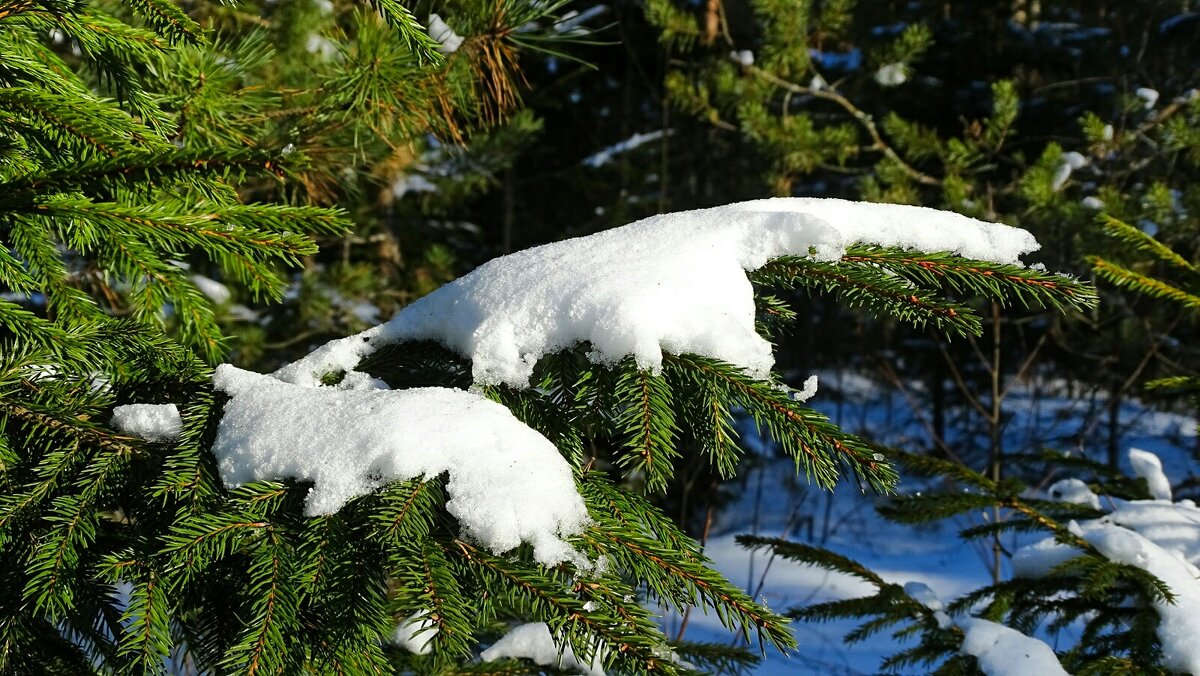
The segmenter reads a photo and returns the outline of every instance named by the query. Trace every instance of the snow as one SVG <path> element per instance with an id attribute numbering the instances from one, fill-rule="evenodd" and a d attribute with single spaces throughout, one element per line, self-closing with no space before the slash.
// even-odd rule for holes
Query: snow
<path id="1" fill-rule="evenodd" d="M 1069 478 L 1057 482 L 1050 486 L 1047 492 L 1050 499 L 1068 503 L 1086 505 L 1098 510 L 1101 508 L 1099 498 L 1089 487 L 1085 482 L 1074 478 Z"/>
<path id="2" fill-rule="evenodd" d="M 576 669 L 590 676 L 604 676 L 605 672 L 600 665 L 598 656 L 591 665 L 585 665 L 577 659 L 570 646 L 564 646 L 561 656 L 550 633 L 548 625 L 542 622 L 535 622 L 514 627 L 493 645 L 481 653 L 481 660 L 486 661 L 494 661 L 507 658 L 525 658 L 543 666 L 552 666 L 562 669 Z"/>
<path id="3" fill-rule="evenodd" d="M 1056 192 L 1062 188 L 1070 177 L 1072 172 L 1072 166 L 1066 162 L 1061 162 L 1056 168 L 1051 180 L 1051 189 Z"/>
<path id="4" fill-rule="evenodd" d="M 958 539 L 959 529 L 980 524 L 976 515 L 913 527 L 886 522 L 873 508 L 879 499 L 854 490 L 816 491 L 794 480 L 790 458 L 763 458 L 764 465 L 744 470 L 745 489 L 716 511 L 705 552 L 727 578 L 778 610 L 824 601 L 872 595 L 877 588 L 857 578 L 808 566 L 762 551 L 748 552 L 734 543 L 735 534 L 755 533 L 826 546 L 867 566 L 888 582 L 903 585 L 914 581 L 926 585 L 947 604 L 991 583 L 991 550 Z M 1033 372 L 1029 379 L 1014 382 L 1006 401 L 1005 448 L 1041 449 L 1051 440 L 1070 439 L 1073 457 L 1105 458 L 1108 436 L 1088 412 L 1103 411 L 1109 403 L 1101 388 L 1089 396 L 1090 386 Z M 821 394 L 809 403 L 850 433 L 867 432 L 880 443 L 912 448 L 926 437 L 924 398 L 912 398 L 869 377 L 870 369 L 820 369 Z M 859 643 L 845 644 L 842 637 L 860 624 L 855 619 L 790 625 L 801 647 L 785 655 L 769 651 L 751 674 L 856 675 L 879 672 L 880 660 L 915 645 L 914 638 L 894 637 L 887 631 Z M 1188 500 L 1172 503 L 1150 500 L 1127 502 L 1102 496 L 1101 504 L 1114 510 L 1102 518 L 1072 527 L 1077 534 L 1101 525 L 1119 525 L 1137 531 L 1174 555 L 1200 564 L 1200 511 Z M 1149 449 L 1159 456 L 1169 478 L 1194 474 L 1195 418 L 1158 411 L 1135 399 L 1121 399 L 1122 445 Z M 684 639 L 729 643 L 734 639 L 713 615 L 692 612 Z M 1045 624 L 1032 635 L 1065 652 L 1079 643 L 1078 625 L 1053 632 Z M 946 443 L 953 448 L 981 448 L 989 441 L 970 430 L 949 426 Z M 1039 534 L 1006 534 L 1003 546 L 1015 552 L 1043 537 Z M 657 606 L 669 637 L 677 633 L 682 617 Z M 1059 546 L 1059 562 L 1079 555 L 1079 551 Z M 919 492 L 925 485 L 909 476 L 902 485 Z M 757 443 L 747 425 L 742 438 L 748 444 Z M 806 374 L 798 371 L 788 376 L 801 381 Z M 922 382 L 908 382 L 905 387 L 918 389 Z M 764 485 L 757 498 L 756 481 Z"/>
<path id="5" fill-rule="evenodd" d="M 221 283 L 202 275 L 196 274 L 191 279 L 204 295 L 219 305 L 226 303 L 231 299 L 232 295 L 228 287 Z"/>
<path id="6" fill-rule="evenodd" d="M 438 632 L 433 621 L 413 614 L 398 625 L 392 637 L 392 642 L 417 655 L 425 655 L 431 652 L 431 642 Z"/>
<path id="7" fill-rule="evenodd" d="M 1067 675 L 1053 651 L 1046 643 L 1023 634 L 1004 625 L 977 618 L 968 618 L 958 624 L 966 633 L 960 652 L 977 657 L 979 668 L 989 676 L 1048 676 Z"/>
<path id="8" fill-rule="evenodd" d="M 1135 92 L 1135 96 L 1143 101 L 1145 109 L 1152 109 L 1155 105 L 1160 95 L 1157 90 L 1150 88 L 1143 87 L 1137 89 Z"/>
<path id="9" fill-rule="evenodd" d="M 439 189 L 437 185 L 421 174 L 408 174 L 396 179 L 392 184 L 391 189 L 392 193 L 396 198 L 400 198 L 409 193 L 433 192 L 437 192 Z"/>
<path id="10" fill-rule="evenodd" d="M 591 29 L 581 25 L 606 12 L 610 9 L 604 4 L 597 4 L 581 12 L 573 10 L 567 12 L 553 24 L 552 28 L 555 33 L 574 36 L 587 35 L 591 33 Z"/>
<path id="11" fill-rule="evenodd" d="M 753 51 L 749 50 L 732 50 L 729 55 L 734 62 L 744 67 L 749 67 L 754 65 L 755 61 L 755 57 Z"/>
<path id="12" fill-rule="evenodd" d="M 465 39 L 454 32 L 442 18 L 436 12 L 429 15 L 427 26 L 430 37 L 441 44 L 437 51 L 443 54 L 449 55 L 457 51 Z"/>
<path id="13" fill-rule="evenodd" d="M 925 583 L 917 581 L 909 581 L 904 586 L 904 593 L 933 611 L 940 628 L 947 628 L 953 622 L 945 611 L 945 606 L 935 591 Z"/>
<path id="14" fill-rule="evenodd" d="M 1087 196 L 1081 200 L 1081 206 L 1090 210 L 1101 210 L 1105 207 L 1105 203 L 1099 198 L 1095 196 Z"/>
<path id="15" fill-rule="evenodd" d="M 1165 549 L 1176 553 L 1194 565 L 1200 565 L 1200 510 L 1189 500 L 1172 503 L 1160 500 L 1144 500 L 1123 503 L 1096 523 L 1116 525 L 1134 531 Z"/>
<path id="16" fill-rule="evenodd" d="M 900 63 L 889 63 L 880 67 L 875 74 L 874 78 L 879 85 L 886 87 L 891 87 L 898 86 L 906 82 L 908 77 L 907 70 L 904 64 Z"/>
<path id="17" fill-rule="evenodd" d="M 615 156 L 632 150 L 643 145 L 658 140 L 671 132 L 659 129 L 645 133 L 636 133 L 627 139 L 595 153 L 583 159 L 582 164 L 589 167 L 597 168 L 610 163 Z"/>
<path id="18" fill-rule="evenodd" d="M 111 423 L 114 427 L 124 433 L 135 435 L 152 442 L 172 442 L 178 440 L 182 431 L 182 420 L 176 404 L 132 404 L 114 407 Z"/>
<path id="19" fill-rule="evenodd" d="M 1069 530 L 1093 545 L 1099 553 L 1111 561 L 1141 568 L 1163 581 L 1175 596 L 1174 603 L 1154 602 L 1161 621 L 1157 630 L 1163 648 L 1164 665 L 1172 669 L 1189 673 L 1200 673 L 1200 644 L 1195 641 L 1200 632 L 1200 570 L 1195 566 L 1200 560 L 1200 512 L 1190 500 L 1171 504 L 1168 497 L 1149 501 L 1133 501 L 1121 504 L 1111 513 L 1099 519 L 1069 525 Z M 1049 574 L 1054 567 L 1078 555 L 1078 549 L 1046 539 L 1021 548 L 1013 556 L 1014 575 L 1024 577 L 1041 577 Z M 1164 478 L 1157 455 L 1142 451 L 1137 461 L 1130 453 L 1135 470 Z"/>
<path id="20" fill-rule="evenodd" d="M 308 34 L 306 41 L 305 48 L 308 53 L 320 56 L 323 59 L 332 59 L 338 55 L 338 49 L 336 44 L 324 36 L 316 33 Z"/>
<path id="21" fill-rule="evenodd" d="M 1172 492 L 1170 483 L 1163 471 L 1160 459 L 1152 453 L 1136 448 L 1131 448 L 1128 455 L 1130 463 L 1136 476 L 1145 480 L 1152 496 L 1159 500 L 1171 500 Z"/>
<path id="22" fill-rule="evenodd" d="M 1077 151 L 1070 151 L 1063 154 L 1062 161 L 1067 164 L 1073 169 L 1079 169 L 1087 164 L 1087 158 Z"/>
<path id="23" fill-rule="evenodd" d="M 276 378 L 314 387 L 326 373 L 351 370 L 380 344 L 419 340 L 434 340 L 471 358 L 475 383 L 526 387 L 536 362 L 545 355 L 588 341 L 592 361 L 610 365 L 631 354 L 640 368 L 658 371 L 665 352 L 698 354 L 732 363 L 755 377 L 765 377 L 774 363 L 771 345 L 756 332 L 753 289 L 745 274 L 780 256 L 814 254 L 819 260 L 835 260 L 854 242 L 931 251 L 949 251 L 971 258 L 1000 263 L 1019 263 L 1018 257 L 1039 247 L 1033 236 L 1022 230 L 929 208 L 812 198 L 776 198 L 651 217 L 620 228 L 535 248 L 498 258 L 407 306 L 390 321 L 359 334 L 328 343 L 301 360 L 279 369 Z"/>
<path id="24" fill-rule="evenodd" d="M 1167 550 L 1135 532 L 1117 526 L 1104 526 L 1085 535 L 1086 539 L 1110 560 L 1138 567 L 1154 575 L 1166 584 L 1175 596 L 1174 603 L 1155 602 L 1154 605 L 1161 619 L 1157 631 L 1162 647 L 1163 664 L 1170 669 L 1193 674 L 1200 674 L 1200 643 L 1196 639 L 1200 634 L 1200 596 L 1200 571 L 1193 565 L 1180 559 Z"/>
<path id="25" fill-rule="evenodd" d="M 793 400 L 803 403 L 815 396 L 818 390 L 819 377 L 815 374 L 808 377 L 804 382 L 800 390 L 791 392 L 790 395 Z"/>
<path id="26" fill-rule="evenodd" d="M 353 389 L 300 387 L 225 364 L 218 367 L 212 379 L 216 388 L 230 395 L 213 447 L 223 481 L 231 488 L 255 480 L 289 477 L 315 482 L 307 496 L 306 515 L 331 514 L 355 496 L 365 495 L 391 481 L 448 474 L 446 510 L 458 520 L 466 536 L 499 554 L 527 541 L 533 545 L 535 559 L 548 566 L 567 561 L 586 564 L 563 538 L 581 532 L 589 520 L 569 467 L 552 443 L 516 419 L 506 407 L 474 393 L 446 388 L 420 388 L 398 391 L 371 389 L 382 384 L 360 375 Z"/>

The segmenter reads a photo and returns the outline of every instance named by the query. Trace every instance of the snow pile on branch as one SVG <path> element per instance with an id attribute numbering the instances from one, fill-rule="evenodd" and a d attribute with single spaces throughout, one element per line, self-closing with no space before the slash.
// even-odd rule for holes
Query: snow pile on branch
<path id="1" fill-rule="evenodd" d="M 437 628 L 434 622 L 426 617 L 414 615 L 407 618 L 398 625 L 392 636 L 392 642 L 417 655 L 427 655 L 432 651 L 431 644 L 438 632 Z"/>
<path id="2" fill-rule="evenodd" d="M 820 260 L 836 260 L 850 244 L 860 243 L 953 253 L 990 262 L 1018 263 L 1018 257 L 1039 247 L 1031 234 L 1019 229 L 928 208 L 811 198 L 778 198 L 656 216 L 613 230 L 535 248 L 498 258 L 406 307 L 390 321 L 355 336 L 331 342 L 300 361 L 279 369 L 275 377 L 298 384 L 315 385 L 325 373 L 351 370 L 380 344 L 431 339 L 472 358 L 475 382 L 526 387 L 535 364 L 542 356 L 588 341 L 592 360 L 611 364 L 631 354 L 642 369 L 660 369 L 663 352 L 700 354 L 735 364 L 757 378 L 766 376 L 774 362 L 770 344 L 755 332 L 753 290 L 746 273 L 779 256 L 814 254 Z"/>
<path id="3" fill-rule="evenodd" d="M 1200 572 L 1194 565 L 1182 560 L 1171 552 L 1135 532 L 1117 526 L 1105 526 L 1085 534 L 1085 538 L 1107 558 L 1115 562 L 1139 567 L 1163 581 L 1175 596 L 1173 603 L 1158 601 L 1153 604 L 1161 619 L 1157 632 L 1162 645 L 1163 663 L 1171 670 L 1200 675 L 1200 643 L 1196 640 L 1200 635 Z"/>
<path id="4" fill-rule="evenodd" d="M 924 583 L 917 581 L 909 581 L 904 586 L 904 593 L 933 611 L 939 627 L 944 628 L 948 627 L 952 622 L 949 616 L 945 611 L 945 607 L 940 598 L 933 589 Z"/>
<path id="5" fill-rule="evenodd" d="M 1163 471 L 1160 459 L 1152 453 L 1136 448 L 1129 450 L 1128 457 L 1135 475 L 1145 480 L 1152 496 L 1159 500 L 1171 500 L 1172 492 L 1170 483 Z"/>
<path id="6" fill-rule="evenodd" d="M 1053 651 L 1046 643 L 1021 633 L 1004 625 L 977 618 L 968 618 L 958 624 L 966 633 L 961 648 L 961 653 L 975 656 L 982 671 L 989 676 L 1054 676 L 1068 676 Z"/>
<path id="7" fill-rule="evenodd" d="M 216 388 L 230 395 L 213 448 L 223 480 L 230 487 L 259 479 L 290 477 L 316 482 L 306 499 L 307 515 L 331 514 L 353 497 L 367 494 L 390 481 L 449 474 L 447 510 L 459 521 L 466 535 L 497 553 L 513 549 L 522 542 L 532 543 L 536 560 L 548 566 L 567 561 L 583 564 L 582 558 L 561 538 L 581 532 L 588 522 L 586 508 L 576 489 L 570 468 L 551 442 L 516 419 L 506 407 L 471 392 L 444 388 L 421 388 L 402 391 L 300 387 L 225 364 L 218 367 L 212 379 Z"/>
<path id="8" fill-rule="evenodd" d="M 151 442 L 169 442 L 178 440 L 182 431 L 182 420 L 176 404 L 132 404 L 114 407 L 111 423 L 119 431 L 137 436 Z"/>
<path id="9" fill-rule="evenodd" d="M 1084 481 L 1074 478 L 1068 478 L 1056 482 L 1047 489 L 1047 496 L 1052 500 L 1075 504 L 1085 505 L 1098 510 L 1102 507 L 1099 498 Z"/>
<path id="10" fill-rule="evenodd" d="M 1138 567 L 1164 582 L 1175 597 L 1173 603 L 1155 601 L 1154 606 L 1161 620 L 1157 632 L 1163 648 L 1164 664 L 1171 669 L 1200 675 L 1200 644 L 1195 639 L 1200 633 L 1200 557 L 1200 511 L 1191 500 L 1170 503 L 1170 484 L 1162 470 L 1160 458 L 1149 452 L 1133 448 L 1130 452 L 1130 461 L 1137 475 L 1147 480 L 1156 499 L 1120 503 L 1112 512 L 1098 519 L 1069 524 L 1069 530 L 1089 543 L 1104 557 L 1114 562 Z M 1014 574 L 1019 577 L 1042 577 L 1050 574 L 1055 567 L 1079 555 L 1078 549 L 1048 538 L 1021 548 L 1014 554 L 1012 562 Z"/>
<path id="11" fill-rule="evenodd" d="M 507 658 L 525 658 L 543 666 L 552 666 L 566 670 L 578 670 L 590 676 L 604 676 L 605 672 L 600 665 L 598 656 L 590 666 L 579 661 L 569 646 L 564 646 L 561 656 L 553 640 L 547 623 L 537 622 L 516 626 L 490 647 L 481 653 L 482 661 L 494 661 Z"/>
<path id="12" fill-rule="evenodd" d="M 615 156 L 631 151 L 641 146 L 671 134 L 671 130 L 665 130 L 661 129 L 644 133 L 635 133 L 630 137 L 624 140 L 586 157 L 581 162 L 585 167 L 598 168 L 611 162 Z"/>

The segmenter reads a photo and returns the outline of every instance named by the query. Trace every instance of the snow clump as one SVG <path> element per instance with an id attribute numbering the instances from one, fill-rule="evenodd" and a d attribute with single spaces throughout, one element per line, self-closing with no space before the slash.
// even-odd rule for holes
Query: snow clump
<path id="1" fill-rule="evenodd" d="M 213 447 L 223 481 L 229 488 L 260 479 L 291 477 L 315 482 L 306 499 L 306 515 L 332 514 L 353 497 L 367 494 L 391 481 L 448 474 L 446 510 L 458 520 L 467 536 L 497 554 L 508 551 L 527 541 L 533 545 L 535 559 L 550 567 L 566 560 L 585 567 L 587 563 L 563 538 L 581 532 L 590 520 L 569 466 L 550 441 L 518 420 L 506 407 L 474 393 L 446 388 L 420 388 L 398 391 L 364 388 L 301 387 L 225 364 L 218 367 L 212 379 L 216 388 L 230 395 Z"/>
<path id="2" fill-rule="evenodd" d="M 734 62 L 744 67 L 750 67 L 754 65 L 755 60 L 754 53 L 750 50 L 732 50 L 729 55 Z"/>
<path id="3" fill-rule="evenodd" d="M 975 656 L 982 671 L 989 676 L 1068 676 L 1055 654 L 1046 643 L 1001 624 L 977 618 L 968 618 L 958 624 L 966 633 L 961 648 L 961 653 Z"/>
<path id="4" fill-rule="evenodd" d="M 1098 511 L 1101 507 L 1099 498 L 1084 481 L 1074 478 L 1069 478 L 1057 482 L 1050 486 L 1047 493 L 1051 500 L 1088 506 Z"/>
<path id="5" fill-rule="evenodd" d="M 547 624 L 543 622 L 536 622 L 516 626 L 490 647 L 481 653 L 481 660 L 486 661 L 495 661 L 507 658 L 525 658 L 543 666 L 551 666 L 566 670 L 578 670 L 590 676 L 605 676 L 598 655 L 589 666 L 579 661 L 569 645 L 565 645 L 561 655 L 553 640 Z"/>
<path id="6" fill-rule="evenodd" d="M 905 594 L 933 611 L 939 627 L 945 628 L 952 624 L 952 620 L 946 612 L 943 602 L 934 590 L 926 584 L 918 581 L 909 581 L 903 587 Z"/>
<path id="7" fill-rule="evenodd" d="M 1148 110 L 1153 108 L 1157 102 L 1160 96 L 1159 92 L 1155 89 L 1143 87 L 1144 88 L 1138 88 L 1135 92 L 1135 96 L 1143 101 L 1144 108 Z"/>
<path id="8" fill-rule="evenodd" d="M 438 631 L 433 621 L 414 614 L 402 621 L 393 634 L 392 642 L 416 655 L 425 655 L 431 652 L 431 644 Z"/>
<path id="9" fill-rule="evenodd" d="M 454 30 L 436 13 L 431 13 L 428 18 L 427 24 L 429 36 L 439 43 L 438 51 L 445 55 L 449 55 L 457 51 L 465 40 L 465 38 L 456 34 Z"/>
<path id="10" fill-rule="evenodd" d="M 1024 230 L 929 208 L 814 198 L 775 198 L 650 217 L 623 227 L 526 250 L 493 260 L 411 304 L 386 323 L 359 334 L 331 342 L 275 373 L 277 379 L 314 387 L 325 374 L 352 370 L 364 356 L 386 343 L 432 340 L 471 358 L 475 383 L 527 387 L 536 362 L 544 356 L 587 341 L 593 347 L 589 357 L 597 363 L 612 364 L 631 354 L 640 368 L 658 372 L 665 353 L 694 353 L 732 363 L 754 377 L 766 377 L 774 363 L 771 345 L 756 332 L 753 289 L 745 273 L 783 255 L 815 255 L 818 260 L 835 261 L 854 243 L 948 252 L 995 263 L 1019 264 L 1018 256 L 1038 249 L 1036 239 Z"/>
<path id="11" fill-rule="evenodd" d="M 1175 597 L 1173 602 L 1157 601 L 1153 604 L 1161 619 L 1157 632 L 1162 646 L 1163 662 L 1170 670 L 1200 675 L 1200 643 L 1196 639 L 1200 634 L 1200 582 L 1200 569 L 1146 538 L 1130 530 L 1114 526 L 1105 526 L 1097 529 L 1085 535 L 1086 539 L 1107 558 L 1115 562 L 1139 567 L 1166 583 Z"/>
<path id="12" fill-rule="evenodd" d="M 886 87 L 891 87 L 898 86 L 906 82 L 908 77 L 907 70 L 904 64 L 900 63 L 889 63 L 880 67 L 875 74 L 874 78 L 879 85 Z"/>
<path id="13" fill-rule="evenodd" d="M 132 404 L 114 407 L 111 423 L 119 431 L 137 436 L 152 442 L 171 442 L 179 440 L 182 430 L 182 420 L 176 404 Z"/>
<path id="14" fill-rule="evenodd" d="M 1131 466 L 1136 476 L 1145 480 L 1151 494 L 1155 499 L 1171 501 L 1172 491 L 1170 483 L 1163 471 L 1161 461 L 1155 454 L 1136 448 L 1131 448 L 1128 455 Z"/>

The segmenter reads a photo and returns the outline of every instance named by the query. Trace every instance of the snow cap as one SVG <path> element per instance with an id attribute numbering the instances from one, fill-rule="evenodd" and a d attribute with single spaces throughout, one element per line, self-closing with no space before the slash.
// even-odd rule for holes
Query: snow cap
<path id="1" fill-rule="evenodd" d="M 755 377 L 766 377 L 774 363 L 771 345 L 756 332 L 753 289 L 745 273 L 783 255 L 799 255 L 832 262 L 854 243 L 953 253 L 983 261 L 1017 264 L 1021 255 L 1039 248 L 1034 236 L 1023 230 L 924 207 L 813 198 L 775 198 L 654 216 L 623 227 L 518 252 L 491 261 L 409 305 L 388 322 L 360 334 L 328 343 L 307 357 L 275 372 L 278 379 L 314 387 L 326 373 L 351 370 L 380 344 L 430 339 L 471 358 L 475 383 L 527 387 L 536 362 L 545 355 L 585 342 L 592 346 L 591 360 L 610 364 L 632 355 L 640 368 L 658 371 L 665 353 L 694 353 L 732 363 Z"/>

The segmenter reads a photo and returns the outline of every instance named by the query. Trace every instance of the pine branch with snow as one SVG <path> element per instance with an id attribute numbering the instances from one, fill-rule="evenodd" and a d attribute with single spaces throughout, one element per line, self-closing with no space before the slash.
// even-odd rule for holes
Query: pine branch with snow
<path id="1" fill-rule="evenodd" d="M 744 547 L 768 548 L 777 555 L 857 577 L 877 587 L 874 595 L 826 602 L 791 610 L 790 615 L 805 622 L 855 618 L 862 623 L 845 637 L 848 642 L 862 641 L 884 630 L 909 643 L 881 663 L 882 670 L 920 667 L 955 673 L 1051 673 L 1044 669 L 1069 669 L 1071 673 L 1104 673 L 1118 665 L 1136 664 L 1139 673 L 1195 669 L 1195 651 L 1178 637 L 1186 634 L 1194 609 L 1196 550 L 1177 547 L 1170 524 L 1191 519 L 1196 509 L 1188 500 L 1178 503 L 1151 498 L 1144 483 L 1116 482 L 1125 499 L 1106 497 L 1112 507 L 1103 509 L 1088 485 L 1076 479 L 1060 481 L 1041 495 L 1014 479 L 996 482 L 957 463 L 923 456 L 893 453 L 892 457 L 910 470 L 955 481 L 960 490 L 912 493 L 892 498 L 879 508 L 885 517 L 900 524 L 924 524 L 982 511 L 1000 510 L 1000 519 L 959 531 L 963 541 L 980 540 L 990 543 L 1003 533 L 1043 534 L 1043 538 L 1010 553 L 1014 576 L 943 602 L 921 583 L 893 584 L 856 562 L 823 548 L 770 538 L 739 538 Z M 1016 662 L 983 648 L 994 641 L 1028 641 L 1039 662 Z M 1138 474 L 1154 483 L 1162 478 L 1161 467 L 1146 460 Z M 1034 637 L 1058 637 L 1057 653 Z M 1065 636 L 1078 636 L 1072 644 L 1063 642 Z"/>
<path id="2" fill-rule="evenodd" d="M 324 200 L 345 190 L 347 156 L 385 162 L 401 146 L 432 131 L 453 138 L 481 120 L 495 123 L 514 108 L 515 32 L 561 4 L 519 3 L 446 17 L 432 37 L 402 3 L 380 1 L 336 26 L 317 3 L 288 3 L 270 30 L 328 28 L 314 40 L 280 42 L 290 63 L 268 96 L 255 81 L 273 70 L 272 46 L 257 36 L 214 45 L 205 26 L 240 18 L 216 5 L 140 0 L 125 5 L 146 27 L 73 1 L 18 5 L 5 15 L 0 176 L 0 280 L 14 295 L 0 298 L 0 564 L 12 577 L 0 595 L 0 668 L 17 672 L 166 671 L 173 664 L 226 673 L 479 669 L 489 654 L 508 659 L 496 670 L 549 667 L 680 673 L 694 654 L 706 665 L 744 664 L 747 652 L 674 644 L 646 604 L 713 612 L 725 626 L 771 650 L 795 646 L 785 620 L 716 573 L 698 545 L 643 496 L 671 485 L 679 458 L 698 456 L 719 475 L 733 476 L 743 453 L 733 420 L 744 414 L 826 489 L 846 475 L 883 492 L 896 477 L 883 455 L 803 404 L 814 388 L 792 391 L 775 375 L 773 347 L 759 327 L 794 315 L 778 296 L 755 302 L 755 284 L 810 288 L 945 331 L 977 331 L 968 304 L 948 298 L 970 294 L 1081 309 L 1092 302 L 1086 286 L 1019 267 L 1019 258 L 1037 245 L 1025 231 L 929 209 L 814 199 L 761 201 L 656 217 L 616 230 L 502 257 L 412 303 L 383 325 L 330 343 L 266 376 L 224 364 L 209 371 L 224 349 L 212 306 L 214 287 L 189 262 L 206 261 L 240 291 L 277 299 L 285 289 L 278 269 L 314 252 L 313 236 L 344 231 L 341 211 L 254 203 L 248 197 Z M 48 41 L 48 29 L 68 36 L 121 102 L 102 97 Z"/>

